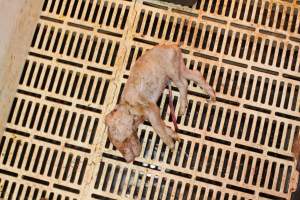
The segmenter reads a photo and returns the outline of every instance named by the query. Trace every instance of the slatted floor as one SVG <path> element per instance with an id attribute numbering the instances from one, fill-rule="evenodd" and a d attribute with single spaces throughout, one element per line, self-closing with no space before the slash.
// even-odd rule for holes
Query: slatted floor
<path id="1" fill-rule="evenodd" d="M 292 150 L 293 143 L 300 130 L 300 97 L 299 93 L 300 73 L 300 1 L 234 0 L 200 0 L 192 7 L 185 7 L 153 0 L 44 0 L 41 16 L 36 26 L 29 53 L 20 78 L 18 88 L 0 145 L 0 199 L 59 199 L 63 200 L 78 199 L 218 199 L 236 200 L 257 199 L 289 199 L 298 182 L 298 174 Z M 176 143 L 175 149 L 172 153 L 153 131 L 151 125 L 146 122 L 139 127 L 138 133 L 142 146 L 141 156 L 132 164 L 127 164 L 107 139 L 103 118 L 117 103 L 130 73 L 130 68 L 139 56 L 154 45 L 165 41 L 181 43 L 187 68 L 199 70 L 217 93 L 217 103 L 208 103 L 206 94 L 194 82 L 189 82 L 188 108 L 185 115 L 177 119 L 181 141 Z M 166 90 L 158 101 L 162 117 L 168 125 L 172 126 L 168 104 L 168 98 Z M 179 109 L 177 88 L 173 87 L 176 113 Z"/>

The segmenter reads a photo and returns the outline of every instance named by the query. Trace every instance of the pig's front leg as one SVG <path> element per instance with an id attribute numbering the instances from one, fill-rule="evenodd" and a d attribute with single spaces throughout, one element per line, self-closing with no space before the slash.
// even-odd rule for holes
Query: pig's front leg
<path id="1" fill-rule="evenodd" d="M 159 109 L 154 103 L 150 102 L 149 101 L 145 109 L 145 117 L 149 120 L 153 127 L 153 128 L 155 131 L 160 137 L 169 147 L 170 149 L 174 149 L 174 143 L 173 139 L 178 140 L 179 137 L 177 133 L 176 133 L 166 126 L 162 119 L 161 118 L 160 114 Z"/>

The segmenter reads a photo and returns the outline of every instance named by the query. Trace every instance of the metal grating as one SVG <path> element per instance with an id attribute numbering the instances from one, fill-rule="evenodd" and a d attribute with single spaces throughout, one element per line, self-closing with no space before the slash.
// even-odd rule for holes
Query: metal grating
<path id="1" fill-rule="evenodd" d="M 0 140 L 0 198 L 9 199 L 193 199 L 289 199 L 298 182 L 298 174 L 292 150 L 293 141 L 299 135 L 300 119 L 299 89 L 300 73 L 300 1 L 232 0 L 200 0 L 192 7 L 184 7 L 153 0 L 120 1 L 66 0 L 44 0 L 43 11 L 37 24 L 33 39 L 3 136 Z M 207 103 L 205 93 L 193 83 L 189 81 L 188 112 L 177 119 L 181 139 L 172 153 L 162 142 L 147 122 L 141 125 L 138 132 L 142 146 L 141 156 L 132 164 L 127 164 L 107 139 L 103 118 L 116 105 L 130 72 L 130 67 L 143 52 L 156 44 L 164 41 L 181 42 L 187 68 L 199 70 L 217 93 L 217 103 Z M 168 125 L 172 125 L 169 113 L 167 91 L 165 91 L 159 101 L 162 117 Z M 178 112 L 178 90 L 174 88 L 174 106 Z"/>

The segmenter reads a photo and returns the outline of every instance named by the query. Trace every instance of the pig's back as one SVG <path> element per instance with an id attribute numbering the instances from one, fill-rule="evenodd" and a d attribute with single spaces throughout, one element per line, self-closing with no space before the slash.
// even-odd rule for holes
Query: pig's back
<path id="1" fill-rule="evenodd" d="M 172 66 L 172 60 L 174 53 L 173 49 L 169 48 L 154 47 L 153 49 L 147 51 L 143 56 L 138 59 L 132 68 L 129 78 L 126 84 L 124 89 L 123 98 L 128 102 L 133 103 L 138 100 L 140 95 L 144 97 L 153 102 L 157 101 L 165 87 L 168 81 L 167 72 Z"/>

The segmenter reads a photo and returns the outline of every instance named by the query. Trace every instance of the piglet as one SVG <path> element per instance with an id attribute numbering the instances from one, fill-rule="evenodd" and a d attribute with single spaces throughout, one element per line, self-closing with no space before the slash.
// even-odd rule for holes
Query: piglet
<path id="1" fill-rule="evenodd" d="M 180 96 L 180 102 L 179 115 L 183 115 L 187 106 L 187 89 L 188 85 L 187 80 L 191 80 L 198 83 L 210 97 L 215 102 L 216 96 L 214 91 L 204 79 L 200 72 L 190 70 L 185 66 L 181 51 L 178 45 L 171 44 L 160 44 L 149 50 L 138 59 L 132 68 L 129 78 L 125 86 L 120 102 L 105 118 L 105 123 L 108 128 L 108 137 L 113 144 L 121 153 L 127 162 L 131 162 L 140 155 L 141 149 L 141 145 L 137 136 L 137 132 L 139 124 L 144 122 L 144 120 L 149 120 L 154 130 L 167 145 L 170 149 L 174 149 L 174 140 L 179 140 L 179 135 L 164 123 L 160 116 L 160 111 L 156 103 L 161 94 L 171 80 L 179 90 Z"/>

